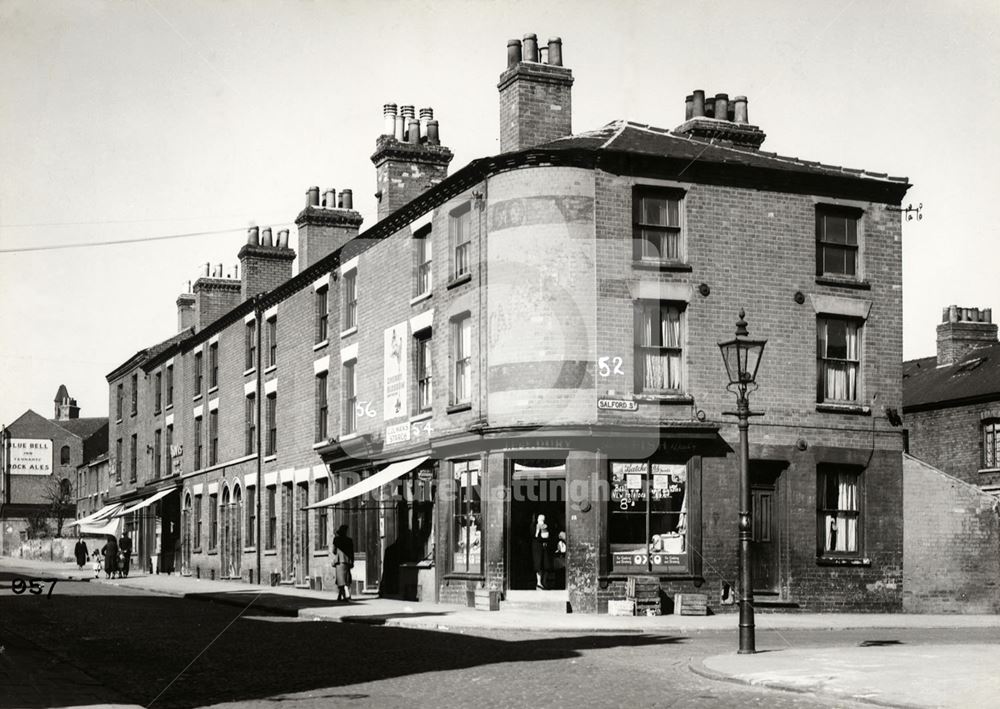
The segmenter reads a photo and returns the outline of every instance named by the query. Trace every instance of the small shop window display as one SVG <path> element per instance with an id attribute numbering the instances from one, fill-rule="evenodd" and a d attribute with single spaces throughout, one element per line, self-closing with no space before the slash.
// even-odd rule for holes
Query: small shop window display
<path id="1" fill-rule="evenodd" d="M 639 573 L 666 573 L 686 571 L 688 566 L 687 553 L 687 514 L 686 510 L 687 466 L 683 464 L 669 464 L 642 462 L 611 462 L 611 493 L 609 505 L 609 537 L 613 568 L 616 572 Z"/>
<path id="2" fill-rule="evenodd" d="M 453 519 L 453 558 L 452 571 L 462 573 L 482 573 L 481 534 L 481 487 L 478 461 L 462 461 L 454 463 L 454 472 L 456 492 Z"/>

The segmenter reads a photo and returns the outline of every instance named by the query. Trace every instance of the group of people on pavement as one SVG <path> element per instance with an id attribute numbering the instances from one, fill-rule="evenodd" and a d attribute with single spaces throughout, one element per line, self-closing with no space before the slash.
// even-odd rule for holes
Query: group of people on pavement
<path id="1" fill-rule="evenodd" d="M 129 576 L 132 552 L 132 541 L 127 530 L 117 541 L 113 535 L 109 535 L 109 539 L 99 551 L 95 550 L 92 556 L 95 578 L 99 576 L 102 570 L 106 573 L 106 578 L 123 578 Z M 91 559 L 91 554 L 81 534 L 75 546 L 75 558 L 79 568 L 83 569 L 87 561 Z"/>

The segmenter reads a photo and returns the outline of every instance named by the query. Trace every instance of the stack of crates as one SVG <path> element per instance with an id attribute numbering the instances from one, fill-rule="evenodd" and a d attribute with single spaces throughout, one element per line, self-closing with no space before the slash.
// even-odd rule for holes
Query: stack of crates
<path id="1" fill-rule="evenodd" d="M 628 576 L 626 583 L 626 599 L 635 603 L 635 615 L 661 615 L 660 588 L 658 579 L 650 577 L 636 576 Z"/>

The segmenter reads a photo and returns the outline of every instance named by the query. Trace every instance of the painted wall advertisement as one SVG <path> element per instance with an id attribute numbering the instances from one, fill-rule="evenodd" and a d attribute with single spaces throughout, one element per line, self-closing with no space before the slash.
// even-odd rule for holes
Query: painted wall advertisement
<path id="1" fill-rule="evenodd" d="M 407 397 L 407 370 L 408 356 L 407 352 L 408 330 L 408 322 L 405 321 L 384 331 L 384 397 L 383 420 L 388 421 L 399 418 L 408 417 L 409 413 Z"/>
<path id="2" fill-rule="evenodd" d="M 45 439 L 21 439 L 11 438 L 10 443 L 10 474 L 15 475 L 32 475 L 47 476 L 52 474 L 53 466 L 52 441 Z"/>

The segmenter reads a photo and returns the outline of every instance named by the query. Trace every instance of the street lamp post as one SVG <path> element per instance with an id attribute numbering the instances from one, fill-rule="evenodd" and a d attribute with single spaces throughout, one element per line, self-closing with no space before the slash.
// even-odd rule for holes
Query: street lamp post
<path id="1" fill-rule="evenodd" d="M 750 411 L 748 395 L 757 388 L 756 377 L 766 340 L 749 338 L 744 312 L 741 308 L 735 338 L 719 344 L 729 380 L 727 389 L 737 394 L 737 412 L 723 412 L 737 417 L 740 441 L 740 492 L 738 528 L 739 532 L 739 553 L 738 560 L 740 583 L 739 596 L 739 654 L 755 654 L 755 636 L 750 545 L 752 537 L 751 502 L 748 432 L 750 416 L 763 414 Z"/>

